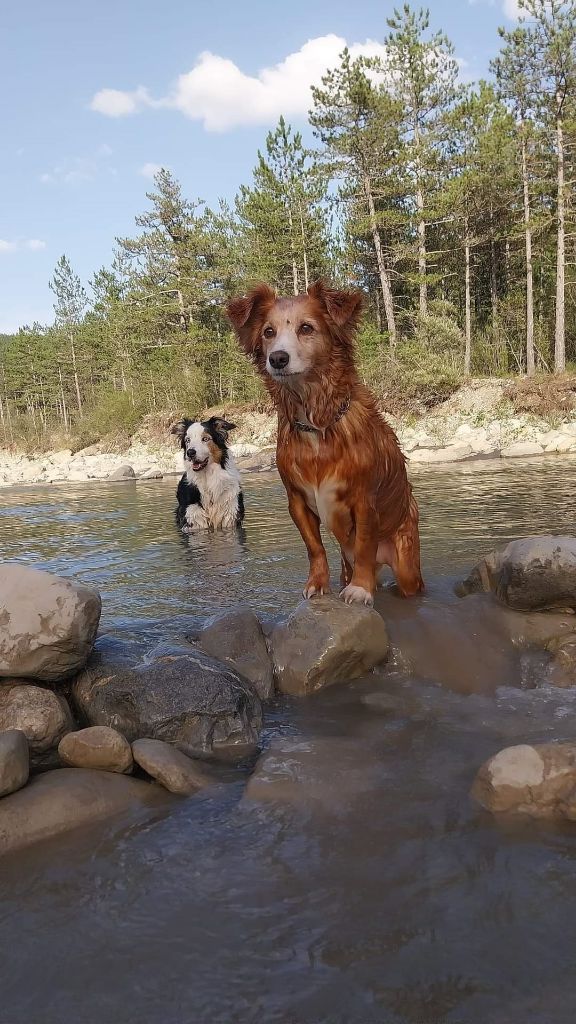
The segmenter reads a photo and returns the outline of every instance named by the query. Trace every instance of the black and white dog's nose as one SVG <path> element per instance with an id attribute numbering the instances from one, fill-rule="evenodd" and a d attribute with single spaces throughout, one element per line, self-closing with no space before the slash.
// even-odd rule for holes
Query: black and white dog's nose
<path id="1" fill-rule="evenodd" d="M 196 458 L 196 449 L 192 448 L 189 449 L 188 448 L 186 454 L 188 458 L 188 459 L 192 460 Z"/>
<path id="2" fill-rule="evenodd" d="M 282 349 L 269 353 L 269 361 L 272 368 L 276 370 L 284 369 L 288 364 L 290 358 L 288 353 Z"/>

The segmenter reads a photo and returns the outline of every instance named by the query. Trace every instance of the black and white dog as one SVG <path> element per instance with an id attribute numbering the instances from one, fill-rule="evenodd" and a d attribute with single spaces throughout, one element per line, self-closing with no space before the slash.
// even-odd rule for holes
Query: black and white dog
<path id="1" fill-rule="evenodd" d="M 239 473 L 227 444 L 228 432 L 236 426 L 221 418 L 213 416 L 205 422 L 184 418 L 172 427 L 172 432 L 180 438 L 184 459 L 185 472 L 178 484 L 177 493 L 178 506 L 176 512 L 178 524 L 185 534 L 201 529 L 226 529 L 241 525 L 244 515 L 244 505 Z"/>

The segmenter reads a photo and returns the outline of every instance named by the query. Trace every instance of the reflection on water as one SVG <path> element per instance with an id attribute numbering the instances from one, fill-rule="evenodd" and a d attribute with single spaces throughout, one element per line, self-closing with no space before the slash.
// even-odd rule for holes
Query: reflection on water
<path id="1" fill-rule="evenodd" d="M 470 803 L 466 794 L 478 763 L 506 743 L 576 737 L 576 708 L 570 691 L 522 688 L 522 652 L 512 655 L 502 637 L 490 644 L 491 611 L 454 601 L 451 579 L 490 546 L 515 536 L 537 532 L 573 532 L 576 461 L 564 458 L 521 465 L 478 464 L 419 472 L 413 477 L 422 513 L 423 560 L 430 594 L 409 610 L 390 593 L 379 598 L 392 630 L 412 653 L 353 686 L 334 688 L 301 703 L 280 702 L 269 712 L 265 742 L 277 737 L 290 746 L 299 771 L 292 796 L 258 806 L 242 799 L 245 779 L 239 778 L 216 793 L 176 804 L 175 810 L 147 824 L 98 827 L 3 860 L 0 878 L 1 1024 L 56 1024 L 69 1019 L 82 1024 L 418 1024 L 571 1024 L 576 1014 L 574 881 L 576 838 L 575 826 L 493 821 Z M 104 596 L 103 628 L 158 637 L 186 631 L 207 613 L 243 599 L 268 616 L 293 605 L 306 574 L 306 560 L 276 477 L 260 474 L 245 480 L 248 515 L 243 536 L 179 537 L 172 519 L 174 480 L 137 484 L 74 484 L 0 491 L 0 549 L 3 555 L 97 584 Z M 335 576 L 339 561 L 330 547 Z"/>

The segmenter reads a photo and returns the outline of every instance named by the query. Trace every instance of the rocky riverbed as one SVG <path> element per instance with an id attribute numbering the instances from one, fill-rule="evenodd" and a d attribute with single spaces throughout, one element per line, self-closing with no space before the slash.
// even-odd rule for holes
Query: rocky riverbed
<path id="1" fill-rule="evenodd" d="M 436 654 L 424 630 L 403 629 L 374 609 L 345 606 L 333 595 L 302 602 L 284 618 L 263 625 L 254 611 L 244 606 L 214 616 L 192 635 L 160 644 L 97 636 L 102 601 L 95 589 L 26 566 L 10 563 L 0 568 L 0 854 L 71 829 L 135 809 L 143 816 L 157 809 L 160 791 L 187 798 L 224 783 L 226 766 L 244 764 L 251 776 L 245 795 L 249 801 L 293 799 L 294 765 L 290 742 L 278 738 L 259 758 L 266 705 L 278 695 L 301 699 L 338 684 L 346 686 L 369 673 L 389 657 L 412 664 L 433 679 Z M 488 553 L 456 587 L 464 613 L 472 601 L 474 622 L 489 617 L 497 644 L 539 652 L 539 675 L 548 687 L 576 687 L 576 537 L 535 535 Z M 519 744 L 496 752 L 479 770 L 471 791 L 472 798 L 494 813 L 513 812 L 540 818 L 576 819 L 576 743 Z M 443 671 L 437 682 L 459 689 L 459 683 Z M 490 659 L 482 663 L 485 690 L 490 689 Z M 426 610 L 426 595 L 409 608 Z M 380 714 L 384 692 L 373 705 Z"/>
<path id="2" fill-rule="evenodd" d="M 506 383 L 502 381 L 485 381 L 465 386 L 448 400 L 427 414 L 413 420 L 389 418 L 411 465 L 431 466 L 485 459 L 508 459 L 576 453 L 576 415 L 565 414 L 547 419 L 527 414 L 515 415 L 504 399 Z M 123 451 L 111 452 L 105 440 L 73 453 L 69 448 L 61 451 L 27 453 L 5 450 L 0 451 L 0 486 L 28 483 L 77 482 L 89 480 L 152 480 L 182 472 L 182 459 L 176 443 L 169 433 L 153 441 L 142 428 Z M 244 412 L 237 416 L 238 425 L 231 447 L 241 469 L 254 471 L 274 468 L 276 423 L 274 415 L 261 412 Z"/>

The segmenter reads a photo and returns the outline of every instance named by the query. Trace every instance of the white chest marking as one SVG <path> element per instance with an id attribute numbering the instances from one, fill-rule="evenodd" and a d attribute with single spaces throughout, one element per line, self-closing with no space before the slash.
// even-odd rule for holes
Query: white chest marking
<path id="1" fill-rule="evenodd" d="M 308 506 L 319 518 L 323 525 L 330 529 L 336 503 L 336 494 L 339 484 L 332 479 L 323 480 L 319 487 L 315 487 L 307 486 L 305 493 Z"/>
<path id="2" fill-rule="evenodd" d="M 194 484 L 200 492 L 203 508 L 209 524 L 213 529 L 227 528 L 235 525 L 238 509 L 238 496 L 240 492 L 240 475 L 232 457 L 229 453 L 226 469 L 214 463 L 210 463 L 205 470 L 195 473 L 191 470 L 187 470 L 187 477 L 190 483 Z"/>

